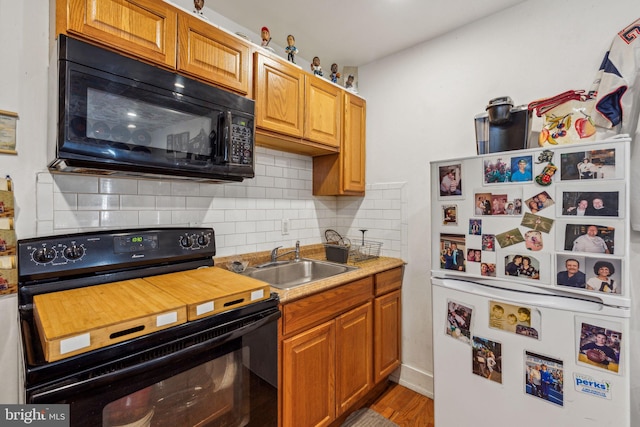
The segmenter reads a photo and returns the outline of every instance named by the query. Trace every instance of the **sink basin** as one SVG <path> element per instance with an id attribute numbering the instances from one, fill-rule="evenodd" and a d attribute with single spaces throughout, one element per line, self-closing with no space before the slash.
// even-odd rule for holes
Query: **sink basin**
<path id="1" fill-rule="evenodd" d="M 274 288 L 285 290 L 354 270 L 358 268 L 353 266 L 325 261 L 306 259 L 281 263 L 277 263 L 259 268 L 249 268 L 241 274 L 269 283 Z"/>

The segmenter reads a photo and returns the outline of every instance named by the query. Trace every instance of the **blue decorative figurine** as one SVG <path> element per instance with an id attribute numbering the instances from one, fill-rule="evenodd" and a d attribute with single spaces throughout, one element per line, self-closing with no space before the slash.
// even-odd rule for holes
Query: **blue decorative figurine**
<path id="1" fill-rule="evenodd" d="M 291 62 L 295 64 L 295 56 L 298 52 L 298 50 L 295 46 L 295 39 L 293 35 L 288 35 L 287 38 L 287 46 L 285 50 L 287 54 L 287 59 Z"/>

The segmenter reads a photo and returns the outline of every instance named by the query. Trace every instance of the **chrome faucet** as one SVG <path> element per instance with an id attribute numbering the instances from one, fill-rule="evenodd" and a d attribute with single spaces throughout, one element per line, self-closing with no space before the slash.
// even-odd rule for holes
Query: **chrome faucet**
<path id="1" fill-rule="evenodd" d="M 296 240 L 295 249 L 296 250 L 289 251 L 278 255 L 278 249 L 282 247 L 283 246 L 279 246 L 275 248 L 271 251 L 271 263 L 276 263 L 277 259 L 283 256 L 293 253 L 295 254 L 295 259 L 294 257 L 295 262 L 300 260 L 300 242 Z"/>

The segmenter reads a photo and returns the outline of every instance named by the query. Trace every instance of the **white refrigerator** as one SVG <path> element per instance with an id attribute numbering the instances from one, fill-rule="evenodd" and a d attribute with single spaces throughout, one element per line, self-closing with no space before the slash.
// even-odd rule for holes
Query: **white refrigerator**
<path id="1" fill-rule="evenodd" d="M 629 138 L 621 137 L 610 140 L 496 153 L 465 158 L 431 162 L 432 201 L 431 208 L 435 426 L 442 427 L 473 426 L 632 427 L 630 342 L 638 337 L 630 337 L 631 283 L 627 262 L 629 253 Z"/>

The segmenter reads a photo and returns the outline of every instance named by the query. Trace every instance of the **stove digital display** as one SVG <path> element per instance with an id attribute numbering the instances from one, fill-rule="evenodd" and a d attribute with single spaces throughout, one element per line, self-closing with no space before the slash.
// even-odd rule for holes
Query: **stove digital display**
<path id="1" fill-rule="evenodd" d="M 144 234 L 140 235 L 114 236 L 114 247 L 115 253 L 127 253 L 147 251 L 158 249 L 158 238 L 157 234 Z"/>

